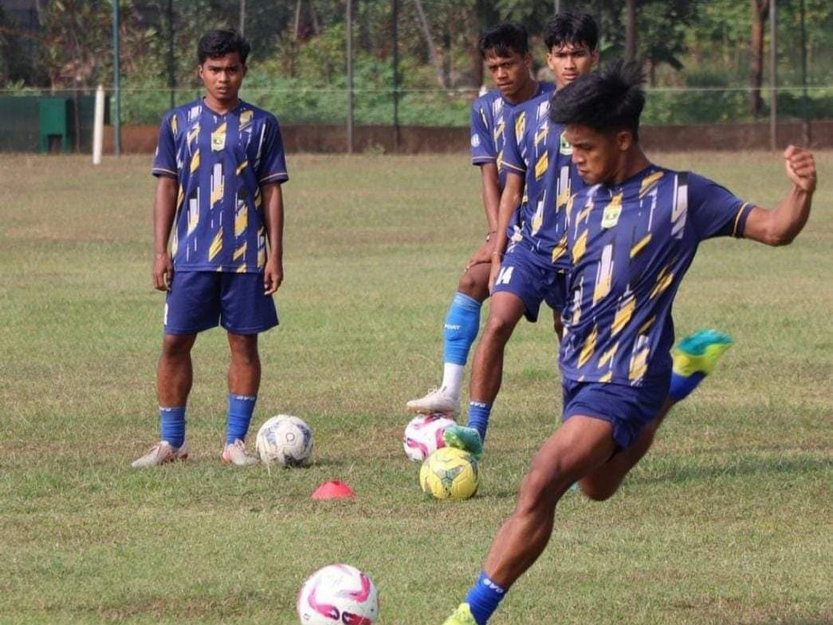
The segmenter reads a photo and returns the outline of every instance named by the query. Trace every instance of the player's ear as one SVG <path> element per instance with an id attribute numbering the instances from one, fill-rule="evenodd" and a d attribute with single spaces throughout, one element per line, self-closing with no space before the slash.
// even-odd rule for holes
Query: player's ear
<path id="1" fill-rule="evenodd" d="M 591 67 L 596 67 L 598 63 L 599 57 L 599 53 L 598 49 L 597 49 L 590 51 Z"/>
<path id="2" fill-rule="evenodd" d="M 616 134 L 616 142 L 617 146 L 620 151 L 625 152 L 631 148 L 634 143 L 634 139 L 632 131 L 625 129 L 621 129 Z"/>

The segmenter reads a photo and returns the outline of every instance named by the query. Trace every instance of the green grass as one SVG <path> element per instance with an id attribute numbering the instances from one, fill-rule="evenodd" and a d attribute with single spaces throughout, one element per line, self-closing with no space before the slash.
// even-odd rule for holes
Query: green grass
<path id="1" fill-rule="evenodd" d="M 201 335 L 194 352 L 196 378 L 189 409 L 191 461 L 137 473 L 128 464 L 156 439 L 155 365 L 161 343 L 162 298 L 150 283 L 150 209 L 153 187 L 149 157 L 123 157 L 93 169 L 86 157 L 0 156 L 0 535 L 0 623 L 296 623 L 294 596 L 308 573 L 340 560 L 367 570 L 381 590 L 381 625 L 438 625 L 469 588 L 497 526 L 511 513 L 518 484 L 536 448 L 556 425 L 561 404 L 550 323 L 520 325 L 507 351 L 504 387 L 495 410 L 479 495 L 468 503 L 426 503 L 418 492 L 417 469 L 401 452 L 404 403 L 439 381 L 442 321 L 462 266 L 484 234 L 477 172 L 463 155 L 402 157 L 292 156 L 287 197 L 286 281 L 277 298 L 282 326 L 261 338 L 264 377 L 254 426 L 277 412 L 297 414 L 312 424 L 316 438 L 315 466 L 304 470 L 231 469 L 219 463 L 224 424 L 226 343 L 219 329 Z M 709 325 L 728 331 L 738 340 L 713 378 L 671 415 L 652 451 L 611 501 L 597 504 L 570 493 L 559 508 L 555 533 L 546 552 L 506 599 L 493 624 L 812 624 L 833 623 L 831 489 L 833 474 L 833 291 L 829 274 L 833 236 L 833 153 L 822 153 L 815 212 L 797 243 L 778 251 L 728 239 L 704 243 L 676 302 L 678 335 Z M 657 162 L 713 176 L 743 197 L 770 207 L 788 190 L 780 157 L 766 154 L 659 154 Z M 355 501 L 314 503 L 309 496 L 320 481 L 343 478 L 359 493 Z"/>

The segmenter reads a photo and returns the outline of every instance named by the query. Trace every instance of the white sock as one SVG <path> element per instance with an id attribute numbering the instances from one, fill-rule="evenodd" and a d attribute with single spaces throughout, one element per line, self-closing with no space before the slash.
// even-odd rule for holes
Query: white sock
<path id="1" fill-rule="evenodd" d="M 464 371 L 464 365 L 460 365 L 446 362 L 444 366 L 443 378 L 441 388 L 454 397 L 459 400 Z"/>

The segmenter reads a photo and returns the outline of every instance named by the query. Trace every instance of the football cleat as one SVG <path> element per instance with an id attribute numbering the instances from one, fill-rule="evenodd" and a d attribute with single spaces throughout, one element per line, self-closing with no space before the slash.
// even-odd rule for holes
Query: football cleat
<path id="1" fill-rule="evenodd" d="M 471 454 L 478 461 L 482 458 L 483 452 L 483 443 L 479 432 L 474 428 L 456 425 L 449 425 L 443 433 L 443 439 L 447 446 L 461 449 Z"/>
<path id="2" fill-rule="evenodd" d="M 471 612 L 469 604 L 463 602 L 446 621 L 444 621 L 443 625 L 478 625 Z"/>
<path id="3" fill-rule="evenodd" d="M 446 391 L 444 388 L 430 390 L 424 397 L 419 399 L 408 401 L 406 407 L 410 412 L 426 414 L 440 413 L 454 417 L 460 413 L 460 403 L 459 398 Z"/>
<path id="4" fill-rule="evenodd" d="M 158 466 L 164 464 L 187 459 L 188 455 L 187 443 L 178 448 L 174 447 L 166 441 L 161 441 L 148 450 L 150 451 L 130 464 L 134 468 L 141 468 L 153 466 Z"/>
<path id="5" fill-rule="evenodd" d="M 231 443 L 226 445 L 222 454 L 222 461 L 237 466 L 250 466 L 258 463 L 257 459 L 251 456 L 247 455 L 245 444 L 242 440 L 238 439 Z"/>
<path id="6" fill-rule="evenodd" d="M 673 361 L 673 372 L 680 376 L 688 377 L 696 373 L 707 375 L 711 374 L 721 356 L 731 347 L 734 342 L 730 335 L 709 329 L 698 331 L 682 339 L 672 351 Z"/>

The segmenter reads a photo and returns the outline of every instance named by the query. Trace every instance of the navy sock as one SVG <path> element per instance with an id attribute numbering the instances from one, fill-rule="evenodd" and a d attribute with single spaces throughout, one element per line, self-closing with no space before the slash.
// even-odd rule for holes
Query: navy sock
<path id="1" fill-rule="evenodd" d="M 480 311 L 482 303 L 468 296 L 457 292 L 448 311 L 444 326 L 444 344 L 443 357 L 445 362 L 461 365 L 465 365 L 472 345 L 476 338 L 480 323 Z"/>
<path id="2" fill-rule="evenodd" d="M 159 406 L 159 420 L 160 439 L 167 442 L 174 447 L 178 448 L 183 445 L 185 436 L 186 418 L 185 420 L 186 407 L 165 407 Z"/>
<path id="3" fill-rule="evenodd" d="M 696 372 L 686 378 L 673 372 L 669 390 L 669 397 L 676 402 L 680 401 L 689 395 L 699 384 L 705 378 L 705 374 L 701 372 Z"/>
<path id="4" fill-rule="evenodd" d="M 226 434 L 226 444 L 230 444 L 237 440 L 244 441 L 251 421 L 256 401 L 256 396 L 247 396 L 230 393 L 228 397 L 228 412 Z"/>
<path id="5" fill-rule="evenodd" d="M 486 403 L 474 401 L 470 401 L 467 426 L 475 429 L 480 433 L 481 441 L 485 441 L 490 415 L 492 407 L 492 403 Z"/>
<path id="6" fill-rule="evenodd" d="M 470 609 L 473 616 L 478 625 L 485 625 L 494 612 L 505 595 L 506 591 L 489 579 L 485 572 L 481 571 L 476 583 L 470 590 L 466 597 L 465 602 L 469 604 Z"/>

